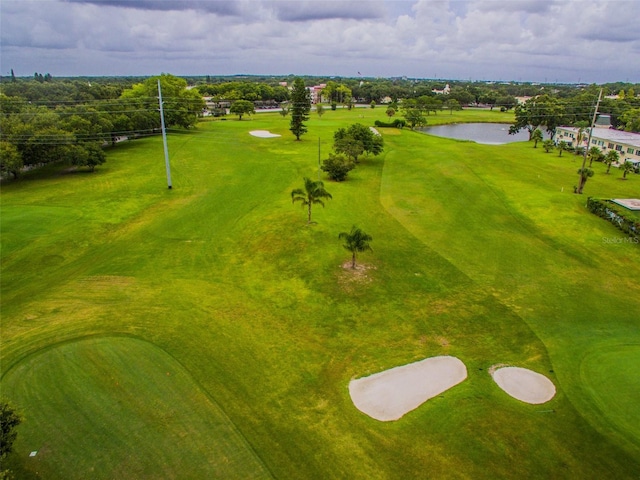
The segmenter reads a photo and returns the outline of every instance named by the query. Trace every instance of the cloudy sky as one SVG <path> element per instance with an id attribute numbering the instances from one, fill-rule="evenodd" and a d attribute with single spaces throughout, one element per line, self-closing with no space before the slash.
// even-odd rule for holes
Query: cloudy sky
<path id="1" fill-rule="evenodd" d="M 152 75 L 164 72 L 177 75 L 286 74 L 436 78 L 450 79 L 582 82 L 640 81 L 640 0 L 297 0 L 0 0 L 0 73 L 26 76 L 38 72 L 61 76 L 94 75 Z"/>

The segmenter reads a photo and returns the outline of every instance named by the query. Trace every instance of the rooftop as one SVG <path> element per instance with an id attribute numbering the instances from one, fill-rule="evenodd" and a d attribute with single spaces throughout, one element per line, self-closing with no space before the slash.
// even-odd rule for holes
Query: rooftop
<path id="1" fill-rule="evenodd" d="M 594 128 L 592 134 L 592 138 L 596 138 L 604 140 L 612 141 L 636 147 L 640 147 L 640 134 L 638 133 L 629 132 L 612 129 L 598 128 Z M 562 129 L 576 133 L 580 130 L 577 127 L 565 126 L 561 126 Z"/>

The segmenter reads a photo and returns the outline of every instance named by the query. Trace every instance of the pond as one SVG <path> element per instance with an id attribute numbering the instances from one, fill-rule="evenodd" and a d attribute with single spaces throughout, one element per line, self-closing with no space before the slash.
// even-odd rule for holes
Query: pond
<path id="1" fill-rule="evenodd" d="M 464 123 L 462 124 L 452 124 L 421 128 L 420 131 L 437 136 L 462 140 L 468 140 L 483 144 L 497 145 L 515 142 L 528 141 L 529 135 L 527 130 L 522 130 L 514 135 L 508 135 L 510 124 L 494 123 Z M 548 139 L 548 135 L 544 131 L 544 137 Z"/>

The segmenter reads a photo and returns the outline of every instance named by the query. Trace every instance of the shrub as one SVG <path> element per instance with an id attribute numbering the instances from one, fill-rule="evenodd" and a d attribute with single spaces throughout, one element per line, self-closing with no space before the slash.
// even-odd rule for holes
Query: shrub
<path id="1" fill-rule="evenodd" d="M 327 173 L 330 179 L 337 181 L 344 181 L 348 174 L 348 172 L 355 168 L 355 164 L 342 154 L 338 154 L 330 153 L 328 158 L 324 160 L 321 169 Z"/>
<path id="2" fill-rule="evenodd" d="M 588 210 L 596 215 L 609 221 L 623 232 L 636 239 L 640 239 L 640 223 L 627 216 L 628 214 L 620 207 L 609 200 L 597 199 L 588 197 L 586 206 Z"/>
<path id="3" fill-rule="evenodd" d="M 375 123 L 374 123 L 376 127 L 387 128 L 397 128 L 401 129 L 405 127 L 406 125 L 406 121 L 402 119 L 396 119 L 392 122 L 384 122 L 376 119 Z"/>

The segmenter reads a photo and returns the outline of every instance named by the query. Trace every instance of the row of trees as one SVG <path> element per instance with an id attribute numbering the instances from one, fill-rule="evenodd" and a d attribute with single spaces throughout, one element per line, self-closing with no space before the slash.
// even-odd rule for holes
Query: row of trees
<path id="1" fill-rule="evenodd" d="M 48 106 L 33 104 L 20 97 L 10 97 L 0 93 L 0 131 L 1 135 L 0 148 L 2 155 L 0 159 L 0 170 L 2 174 L 17 177 L 23 169 L 56 162 L 66 161 L 75 166 L 85 166 L 92 170 L 105 161 L 104 145 L 114 145 L 119 139 L 139 137 L 156 133 L 160 128 L 160 121 L 157 84 L 159 79 L 162 87 L 166 126 L 193 127 L 205 105 L 198 93 L 187 89 L 186 81 L 170 75 L 156 76 L 122 91 L 117 99 L 69 104 L 63 103 Z"/>
<path id="2" fill-rule="evenodd" d="M 551 134 L 555 133 L 555 128 L 562 125 L 570 125 L 584 128 L 590 125 L 591 118 L 598 94 L 592 92 L 579 95 L 568 99 L 545 94 L 530 98 L 526 102 L 515 107 L 515 121 L 508 132 L 514 134 L 522 130 L 528 131 L 530 139 L 536 130 L 543 127 Z M 640 99 L 633 98 L 629 100 L 620 100 L 606 99 L 601 102 L 599 108 L 599 114 L 610 114 L 613 127 L 632 132 L 640 130 Z"/>

